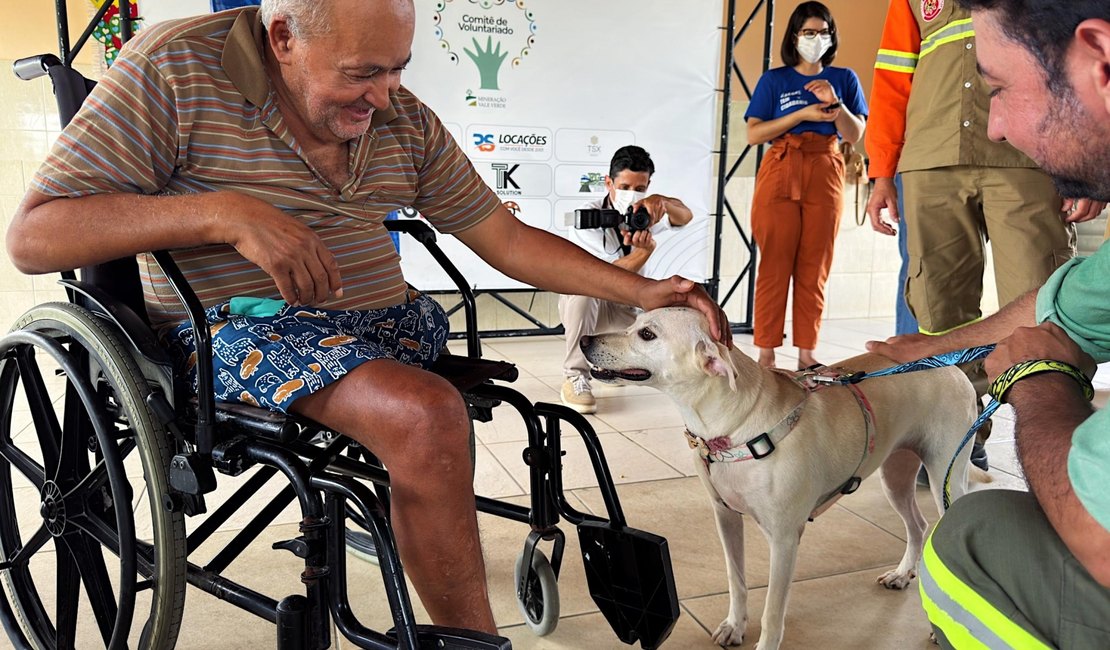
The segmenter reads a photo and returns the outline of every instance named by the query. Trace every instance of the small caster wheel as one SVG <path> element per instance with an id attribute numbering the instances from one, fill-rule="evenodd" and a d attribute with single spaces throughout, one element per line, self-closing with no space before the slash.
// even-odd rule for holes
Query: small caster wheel
<path id="1" fill-rule="evenodd" d="M 517 597 L 518 607 L 530 629 L 538 636 L 547 636 L 557 627 L 560 607 L 557 580 L 549 560 L 540 550 L 536 549 L 533 554 L 527 576 L 521 588 L 521 578 L 526 559 L 523 552 L 517 559 L 514 574 L 514 584 L 518 590 Z"/>

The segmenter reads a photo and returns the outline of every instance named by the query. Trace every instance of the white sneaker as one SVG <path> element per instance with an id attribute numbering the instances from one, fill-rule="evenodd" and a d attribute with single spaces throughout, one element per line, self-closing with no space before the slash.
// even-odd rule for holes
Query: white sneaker
<path id="1" fill-rule="evenodd" d="M 579 413 L 586 414 L 596 413 L 596 401 L 592 393 L 590 383 L 587 377 L 580 375 L 573 378 L 566 378 L 562 384 L 561 395 L 561 401 L 565 405 Z"/>

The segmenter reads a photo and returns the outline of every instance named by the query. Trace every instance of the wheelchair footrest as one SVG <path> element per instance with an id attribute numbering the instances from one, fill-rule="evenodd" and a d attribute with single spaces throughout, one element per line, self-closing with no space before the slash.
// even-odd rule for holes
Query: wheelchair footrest
<path id="1" fill-rule="evenodd" d="M 428 625 L 416 625 L 419 650 L 511 650 L 512 646 L 510 641 L 503 637 L 495 636 L 476 631 Z M 386 634 L 392 638 L 396 638 L 395 630 L 391 630 Z"/>
<path id="2" fill-rule="evenodd" d="M 621 641 L 628 644 L 638 641 L 644 650 L 656 648 L 668 637 L 679 617 L 679 603 L 666 539 L 648 532 L 626 527 L 619 527 L 607 522 L 584 521 L 577 526 L 590 595 Z"/>

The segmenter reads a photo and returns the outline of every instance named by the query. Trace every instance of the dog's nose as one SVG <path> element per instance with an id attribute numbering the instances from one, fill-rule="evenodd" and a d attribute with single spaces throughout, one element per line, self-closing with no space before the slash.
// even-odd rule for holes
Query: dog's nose
<path id="1" fill-rule="evenodd" d="M 582 350 L 586 350 L 592 343 L 594 337 L 587 335 L 583 335 L 579 341 L 579 346 Z"/>

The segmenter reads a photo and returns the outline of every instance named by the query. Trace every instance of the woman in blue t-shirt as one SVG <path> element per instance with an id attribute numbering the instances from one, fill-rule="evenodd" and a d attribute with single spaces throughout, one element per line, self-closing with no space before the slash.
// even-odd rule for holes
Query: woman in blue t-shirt
<path id="1" fill-rule="evenodd" d="M 857 75 L 849 68 L 831 67 L 838 45 L 835 22 L 827 7 L 819 2 L 803 2 L 792 12 L 781 48 L 783 66 L 768 71 L 759 79 L 746 114 L 749 145 L 770 144 L 756 178 L 751 216 L 753 236 L 762 254 L 756 278 L 754 318 L 754 343 L 759 349 L 759 364 L 771 368 L 775 363 L 775 349 L 783 344 L 788 289 L 793 276 L 793 339 L 798 351 L 799 369 L 818 363 L 813 355 L 825 300 L 824 289 L 828 277 L 841 211 L 845 164 L 839 151 L 838 138 L 854 143 L 862 137 L 867 108 Z"/>

